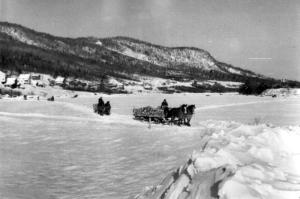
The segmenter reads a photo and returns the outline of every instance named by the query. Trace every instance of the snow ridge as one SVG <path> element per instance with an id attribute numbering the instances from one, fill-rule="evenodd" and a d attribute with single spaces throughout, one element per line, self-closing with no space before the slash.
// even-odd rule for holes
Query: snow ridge
<path id="1" fill-rule="evenodd" d="M 161 188 L 166 188 L 166 182 L 170 182 L 170 174 L 158 185 L 149 189 L 137 196 L 138 199 L 151 198 L 159 194 L 164 199 L 173 194 L 173 199 L 182 198 L 189 198 L 194 199 L 198 198 L 193 193 L 199 193 L 206 198 L 234 199 L 245 198 L 253 199 L 258 198 L 297 199 L 300 194 L 300 149 L 299 145 L 300 137 L 300 127 L 270 127 L 264 124 L 254 126 L 241 124 L 233 122 L 226 122 L 208 121 L 201 124 L 207 128 L 205 136 L 203 134 L 203 143 L 200 143 L 200 150 L 194 152 L 185 164 L 178 169 L 178 178 L 172 178 L 171 185 L 164 192 Z M 219 176 L 221 167 L 223 171 L 231 171 L 221 178 L 223 179 L 217 188 L 217 195 L 214 196 L 211 188 L 219 180 L 212 180 L 210 175 Z M 184 175 L 191 176 L 189 181 Z M 198 178 L 199 174 L 202 177 Z"/>

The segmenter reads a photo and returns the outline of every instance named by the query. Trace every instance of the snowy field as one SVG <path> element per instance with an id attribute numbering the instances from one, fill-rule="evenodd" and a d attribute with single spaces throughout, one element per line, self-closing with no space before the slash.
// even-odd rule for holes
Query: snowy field
<path id="1" fill-rule="evenodd" d="M 89 96 L 74 98 L 59 98 L 54 102 L 30 100 L 26 101 L 4 99 L 0 100 L 0 198 L 7 199 L 48 199 L 56 198 L 67 199 L 82 198 L 115 199 L 132 198 L 146 187 L 159 183 L 169 171 L 183 164 L 192 153 L 197 157 L 198 164 L 200 171 L 206 171 L 224 164 L 231 164 L 235 170 L 235 175 L 223 185 L 219 194 L 223 199 L 252 198 L 300 199 L 300 97 L 279 98 L 248 96 L 243 96 L 235 94 L 182 94 L 166 95 L 160 94 L 143 94 L 141 95 L 104 95 L 104 100 L 110 100 L 112 107 L 112 116 L 100 117 L 92 112 L 92 104 L 97 102 L 97 96 Z M 194 117 L 191 122 L 192 127 L 185 127 L 158 125 L 143 123 L 132 119 L 132 108 L 149 105 L 158 106 L 165 97 L 171 106 L 177 106 L 183 103 L 196 104 L 197 109 Z M 201 148 L 207 143 L 205 151 L 201 152 Z"/>

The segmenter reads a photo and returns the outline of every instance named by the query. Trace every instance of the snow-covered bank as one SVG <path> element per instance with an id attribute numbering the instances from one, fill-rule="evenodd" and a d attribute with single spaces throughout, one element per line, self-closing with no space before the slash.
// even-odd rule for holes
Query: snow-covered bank
<path id="1" fill-rule="evenodd" d="M 92 81 L 72 77 L 66 78 L 60 76 L 56 78 L 46 74 L 22 74 L 20 76 L 26 75 L 27 82 L 22 81 L 18 82 L 17 87 L 11 90 L 11 85 L 7 84 L 2 84 L 0 81 L 0 89 L 6 90 L 4 92 L 14 96 L 17 95 L 8 91 L 18 92 L 18 95 L 25 95 L 45 97 L 57 96 L 58 97 L 68 97 L 80 93 L 84 96 L 88 95 L 88 91 L 97 93 L 105 90 L 108 93 L 130 93 L 134 94 L 141 93 L 180 93 L 188 91 L 191 92 L 202 92 L 207 90 L 221 91 L 216 89 L 211 88 L 215 86 L 222 87 L 224 92 L 227 87 L 227 91 L 237 91 L 237 88 L 243 83 L 239 82 L 223 81 L 211 80 L 199 81 L 199 82 L 191 80 L 180 80 L 182 81 L 171 79 L 137 75 L 133 74 L 131 80 L 127 79 L 119 78 L 108 76 L 104 80 Z M 35 81 L 30 77 L 35 75 Z M 200 86 L 203 89 L 195 89 Z M 14 79 L 15 82 L 20 80 Z M 103 88 L 100 88 L 101 83 Z M 80 92 L 81 91 L 87 91 L 85 92 Z"/>
<path id="2" fill-rule="evenodd" d="M 285 97 L 296 96 L 300 96 L 300 89 L 283 88 L 280 88 L 276 89 L 268 89 L 262 93 L 262 96 L 269 96 L 280 97 L 284 96 Z"/>
<path id="3" fill-rule="evenodd" d="M 170 198 L 174 199 L 181 198 L 187 198 L 191 199 L 202 198 L 208 199 L 213 198 L 227 199 L 256 198 L 296 199 L 300 197 L 300 127 L 280 128 L 269 127 L 265 125 L 253 126 L 240 124 L 231 122 L 214 122 L 210 121 L 202 124 L 205 128 L 206 133 L 203 136 L 203 142 L 199 144 L 199 149 L 192 154 L 187 163 L 171 173 L 158 185 L 146 191 L 136 198 Z"/>

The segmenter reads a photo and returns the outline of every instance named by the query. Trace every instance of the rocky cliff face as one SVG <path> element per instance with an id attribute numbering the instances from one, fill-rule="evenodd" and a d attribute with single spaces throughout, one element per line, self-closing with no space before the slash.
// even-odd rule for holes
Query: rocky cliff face
<path id="1" fill-rule="evenodd" d="M 209 52 L 201 49 L 189 47 L 166 47 L 155 45 L 145 42 L 134 39 L 123 37 L 115 37 L 100 40 L 106 48 L 120 53 L 140 60 L 146 61 L 159 66 L 166 67 L 178 66 L 187 67 L 192 67 L 200 69 L 206 71 L 216 71 L 224 73 L 229 73 L 242 75 L 255 76 L 260 76 L 252 72 L 241 69 L 224 64 L 220 63 L 211 56 Z"/>
<path id="2" fill-rule="evenodd" d="M 207 52 L 203 50 L 194 48 L 186 48 L 182 47 L 176 48 L 171 48 L 154 45 L 140 41 L 128 38 L 122 37 L 114 37 L 116 38 L 103 39 L 103 43 L 110 49 L 135 58 L 150 62 L 157 65 L 161 66 L 184 65 L 184 64 L 188 66 L 201 68 L 205 70 L 221 70 L 215 65 L 213 57 Z"/>

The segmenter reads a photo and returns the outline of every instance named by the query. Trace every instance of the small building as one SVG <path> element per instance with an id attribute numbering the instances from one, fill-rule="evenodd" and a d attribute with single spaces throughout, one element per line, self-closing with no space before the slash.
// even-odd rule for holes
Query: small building
<path id="1" fill-rule="evenodd" d="M 62 85 L 64 82 L 65 78 L 60 76 L 58 76 L 55 80 L 55 84 L 58 85 Z"/>
<path id="2" fill-rule="evenodd" d="M 17 81 L 17 78 L 13 77 L 10 77 L 6 79 L 5 87 L 6 85 L 6 87 L 10 87 L 14 85 Z"/>
<path id="3" fill-rule="evenodd" d="M 151 84 L 147 83 L 144 83 L 143 86 L 144 89 L 148 90 L 152 90 L 153 89 Z"/>
<path id="4" fill-rule="evenodd" d="M 31 85 L 35 86 L 44 85 L 42 81 L 40 80 L 42 80 L 42 76 L 39 74 L 31 74 Z"/>
<path id="5" fill-rule="evenodd" d="M 6 74 L 4 72 L 0 71 L 0 83 L 4 83 L 6 80 Z"/>
<path id="6" fill-rule="evenodd" d="M 31 74 L 20 74 L 18 78 L 19 83 L 22 84 L 30 84 L 31 82 Z"/>
<path id="7" fill-rule="evenodd" d="M 31 80 L 42 80 L 42 76 L 39 74 L 31 74 Z"/>

